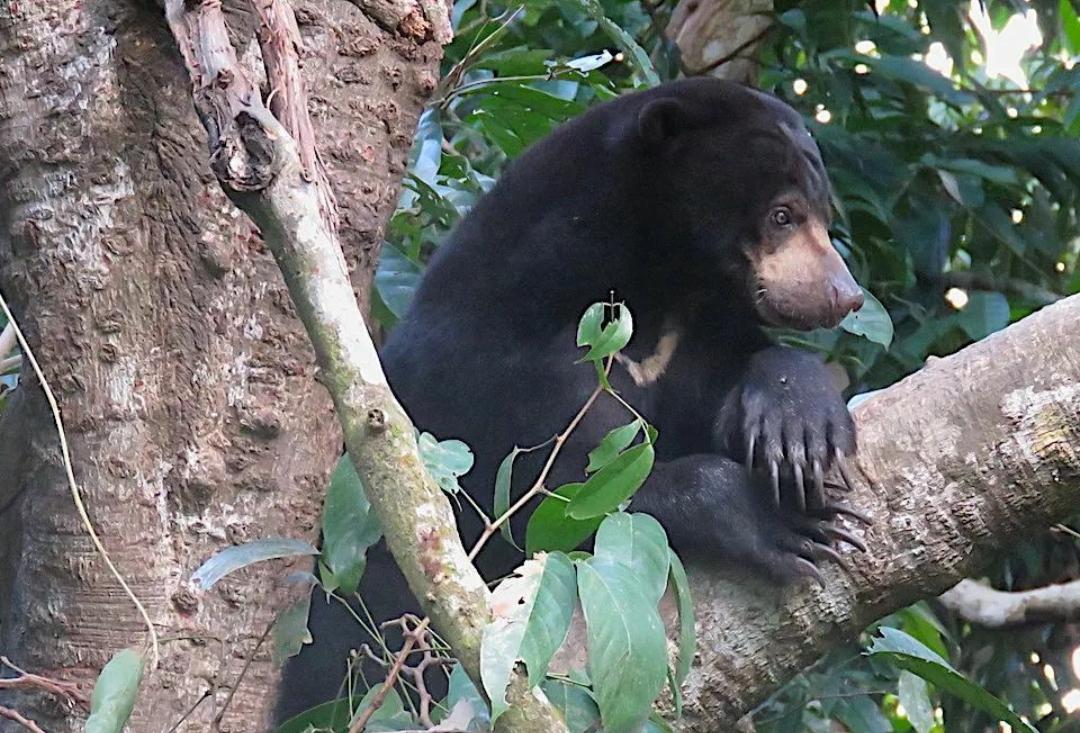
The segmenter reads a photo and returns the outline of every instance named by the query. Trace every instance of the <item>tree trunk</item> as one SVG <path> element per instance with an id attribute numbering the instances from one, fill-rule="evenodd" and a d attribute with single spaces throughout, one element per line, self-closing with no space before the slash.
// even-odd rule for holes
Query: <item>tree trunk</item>
<path id="1" fill-rule="evenodd" d="M 191 571 L 224 543 L 281 535 L 314 539 L 325 478 L 342 445 L 329 399 L 315 382 L 313 357 L 275 265 L 249 221 L 228 202 L 206 165 L 205 136 L 193 113 L 189 83 L 159 6 L 134 0 L 35 0 L 0 4 L 0 246 L 0 287 L 12 303 L 60 401 L 80 485 L 93 523 L 119 569 L 146 605 L 163 641 L 162 666 L 145 681 L 129 729 L 148 732 L 167 731 L 187 714 L 179 730 L 207 731 L 282 599 L 283 565 L 273 562 L 232 575 L 199 600 L 185 586 Z M 146 640 L 140 619 L 93 549 L 77 516 L 60 464 L 57 438 L 40 391 L 30 372 L 0 421 L 0 509 L 12 503 L 0 517 L 0 598 L 3 623 L 0 650 L 26 670 L 88 684 L 114 651 Z M 340 203 L 342 240 L 361 304 L 365 302 L 385 220 L 394 206 L 418 112 L 437 80 L 438 44 L 416 42 L 381 27 L 344 0 L 313 0 L 297 4 L 307 80 L 320 148 Z M 229 706 L 220 730 L 263 731 L 275 675 L 264 643 Z M 68 712 L 41 695 L 20 695 L 11 704 L 52 733 L 82 729 Z M 250 35 L 248 17 L 234 15 L 236 36 Z"/>
<path id="2" fill-rule="evenodd" d="M 666 32 L 679 48 L 683 70 L 687 75 L 708 75 L 752 85 L 757 77 L 757 50 L 772 25 L 773 0 L 681 0 L 673 13 Z"/>
<path id="3" fill-rule="evenodd" d="M 1080 296 L 1073 296 L 945 359 L 935 360 L 921 371 L 869 399 L 855 411 L 860 438 L 855 475 L 858 485 L 849 500 L 875 521 L 867 531 L 853 528 L 870 548 L 865 556 L 850 549 L 843 555 L 851 571 L 827 568 L 827 588 L 776 590 L 734 573 L 705 568 L 690 568 L 697 610 L 698 654 L 695 671 L 687 685 L 681 730 L 703 733 L 726 729 L 800 670 L 883 615 L 923 598 L 935 596 L 970 575 L 978 573 L 998 552 L 1074 513 L 1080 501 L 1080 365 L 1076 324 L 1080 318 Z"/>

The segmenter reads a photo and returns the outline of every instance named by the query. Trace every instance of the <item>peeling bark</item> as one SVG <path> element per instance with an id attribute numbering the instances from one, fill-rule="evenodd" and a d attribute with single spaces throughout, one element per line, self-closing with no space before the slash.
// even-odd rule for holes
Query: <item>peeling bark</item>
<path id="1" fill-rule="evenodd" d="M 98 533 L 165 638 L 162 667 L 146 680 L 129 729 L 166 732 L 204 695 L 179 731 L 206 731 L 284 594 L 275 584 L 287 568 L 277 562 L 229 576 L 206 599 L 194 599 L 183 585 L 191 571 L 224 543 L 278 535 L 315 538 L 324 479 L 340 450 L 341 436 L 329 399 L 314 381 L 314 359 L 275 264 L 249 221 L 225 198 L 206 165 L 205 138 L 192 109 L 189 82 L 157 5 L 133 0 L 38 0 L 0 4 L 0 287 L 11 301 L 59 399 L 73 447 L 76 473 Z M 93 551 L 72 505 L 59 463 L 58 444 L 40 393 L 29 375 L 0 419 L 0 498 L 15 501 L 0 517 L 0 651 L 28 670 L 89 686 L 111 653 L 145 639 L 140 621 Z M 341 237 L 359 300 L 365 304 L 383 227 L 395 203 L 419 108 L 437 81 L 438 44 L 387 32 L 355 6 L 339 0 L 300 2 L 297 14 L 311 112 L 328 176 L 341 197 Z M 220 730 L 263 731 L 276 674 L 263 647 L 231 703 Z M 82 730 L 76 719 L 43 694 L 21 694 L 5 701 L 52 733 Z M 259 56 L 246 17 L 238 15 L 233 30 L 252 60 Z M 21 730 L 15 723 L 0 721 L 0 731 Z"/>
<path id="2" fill-rule="evenodd" d="M 734 572 L 717 568 L 689 567 L 696 605 L 699 640 L 695 669 L 687 683 L 681 731 L 723 731 L 799 671 L 839 643 L 853 639 L 869 623 L 916 600 L 934 596 L 984 568 L 1002 550 L 1074 512 L 1080 497 L 1080 358 L 1075 325 L 1080 317 L 1080 296 L 1072 296 L 948 358 L 934 360 L 921 371 L 865 401 L 855 411 L 861 441 L 856 461 L 858 485 L 850 501 L 874 519 L 872 528 L 851 527 L 871 549 L 864 555 L 848 548 L 844 555 L 851 572 L 834 567 L 826 568 L 827 588 L 775 590 Z"/>

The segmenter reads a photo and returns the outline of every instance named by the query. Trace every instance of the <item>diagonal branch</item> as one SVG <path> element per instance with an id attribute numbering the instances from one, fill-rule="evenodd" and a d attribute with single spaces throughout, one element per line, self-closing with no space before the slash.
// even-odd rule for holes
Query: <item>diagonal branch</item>
<path id="1" fill-rule="evenodd" d="M 994 556 L 1034 532 L 1040 532 L 1074 512 L 1080 501 L 1080 338 L 1080 296 L 1073 295 L 950 357 L 935 360 L 917 373 L 863 402 L 855 411 L 860 436 L 854 504 L 875 519 L 863 538 L 870 554 L 846 553 L 850 573 L 829 567 L 827 588 L 774 590 L 734 573 L 701 567 L 691 569 L 699 628 L 698 664 L 686 690 L 682 731 L 716 731 L 734 722 L 800 670 L 883 615 L 922 598 L 934 597 L 984 568 Z"/>
<path id="2" fill-rule="evenodd" d="M 488 590 L 463 549 L 449 501 L 427 474 L 418 455 L 413 426 L 390 391 L 352 289 L 337 235 L 330 191 L 320 170 L 298 70 L 298 46 L 292 12 L 285 0 L 254 0 L 262 25 L 259 36 L 272 89 L 271 106 L 285 119 L 285 126 L 267 108 L 229 42 L 219 0 L 202 0 L 198 5 L 181 0 L 168 0 L 165 12 L 192 79 L 194 102 L 209 138 L 211 166 L 228 196 L 255 222 L 278 263 L 295 306 L 314 346 L 322 381 L 333 399 L 347 448 L 385 533 L 387 544 L 418 600 L 469 675 L 479 683 L 480 634 L 490 618 Z M 531 690 L 524 675 L 514 674 L 508 694 L 512 709 L 499 719 L 499 730 L 527 733 L 556 733 L 567 730 L 560 716 L 539 690 Z"/>

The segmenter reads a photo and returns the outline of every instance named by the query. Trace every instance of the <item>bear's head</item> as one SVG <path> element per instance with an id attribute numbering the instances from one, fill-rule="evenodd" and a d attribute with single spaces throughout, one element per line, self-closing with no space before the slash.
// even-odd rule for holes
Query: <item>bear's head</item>
<path id="1" fill-rule="evenodd" d="M 828 236 L 831 214 L 829 182 L 818 148 L 797 112 L 776 98 L 740 85 L 706 77 L 674 83 L 642 95 L 636 118 L 636 135 L 648 170 L 650 195 L 658 199 L 665 230 L 679 239 L 678 248 L 690 247 L 697 276 L 717 279 L 751 303 L 759 319 L 766 324 L 805 329 L 835 326 L 846 314 L 861 307 L 864 296 Z"/>

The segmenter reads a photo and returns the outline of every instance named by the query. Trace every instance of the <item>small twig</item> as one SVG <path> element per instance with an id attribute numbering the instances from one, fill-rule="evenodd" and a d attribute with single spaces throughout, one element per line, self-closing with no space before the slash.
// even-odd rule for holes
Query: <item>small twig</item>
<path id="1" fill-rule="evenodd" d="M 159 643 L 156 630 L 145 608 L 116 567 L 96 532 L 90 519 L 74 476 L 71 457 L 65 430 L 57 401 L 34 354 L 25 338 L 5 300 L 0 293 L 0 307 L 14 331 L 23 354 L 29 362 L 39 382 L 50 408 L 60 445 L 62 461 L 70 492 L 78 514 L 95 548 L 116 580 L 138 611 L 148 631 L 151 644 L 152 668 L 157 668 L 160 658 Z"/>
<path id="2" fill-rule="evenodd" d="M 20 724 L 23 727 L 33 733 L 44 733 L 46 732 L 33 721 L 23 716 L 17 711 L 7 707 L 0 705 L 0 717 L 8 719 Z"/>
<path id="3" fill-rule="evenodd" d="M 212 698 L 216 690 L 216 685 L 207 689 L 203 693 L 176 722 L 173 726 L 168 729 L 167 733 L 175 733 L 179 728 L 197 709 L 200 705 L 208 699 Z"/>
<path id="4" fill-rule="evenodd" d="M 427 669 L 434 666 L 444 666 L 453 662 L 450 658 L 434 655 L 429 648 L 423 650 L 423 658 L 418 664 L 410 668 L 409 671 L 413 679 L 420 703 L 418 718 L 421 723 L 429 728 L 435 725 L 431 717 L 431 708 L 434 700 L 427 688 L 424 676 Z"/>
<path id="5" fill-rule="evenodd" d="M 58 680 L 27 672 L 13 663 L 6 656 L 0 656 L 0 664 L 14 671 L 18 676 L 14 678 L 0 678 L 0 689 L 38 689 L 69 700 L 80 705 L 85 708 L 89 708 L 89 699 L 79 688 L 75 683 Z"/>
<path id="6" fill-rule="evenodd" d="M 544 484 L 563 446 L 598 397 L 607 390 L 599 383 L 566 428 L 554 438 L 552 449 L 539 475 L 531 487 L 502 515 L 487 525 L 467 556 L 473 561 L 483 547 L 499 528 L 504 523 L 531 500 L 544 491 Z M 613 360 L 609 357 L 605 366 L 605 373 L 609 373 Z"/>
<path id="7" fill-rule="evenodd" d="M 400 674 L 406 658 L 416 644 L 419 637 L 424 631 L 431 620 L 425 616 L 412 632 L 405 631 L 405 641 L 385 679 L 382 686 L 376 694 L 367 708 L 360 714 L 349 728 L 347 733 L 361 733 L 374 714 L 383 703 L 396 682 L 398 675 Z"/>
<path id="8" fill-rule="evenodd" d="M 1073 538 L 1073 539 L 1080 540 L 1080 533 L 1063 523 L 1056 523 L 1051 527 L 1051 531 L 1062 533 Z"/>
<path id="9" fill-rule="evenodd" d="M 220 709 L 213 720 L 213 728 L 215 731 L 220 730 L 220 725 L 229 706 L 254 660 L 273 627 L 273 620 L 265 626 L 267 627 L 257 641 L 252 651 L 248 656 L 236 680 L 230 688 L 229 692 Z"/>
<path id="10" fill-rule="evenodd" d="M 0 655 L 0 664 L 14 671 L 19 676 L 12 678 L 0 678 L 0 690 L 23 690 L 34 689 L 41 690 L 80 705 L 85 709 L 89 709 L 89 700 L 74 683 L 56 680 L 27 672 L 13 663 L 6 657 Z M 0 705 L 0 717 L 17 723 L 33 733 L 45 733 L 37 723 L 11 708 Z"/>

